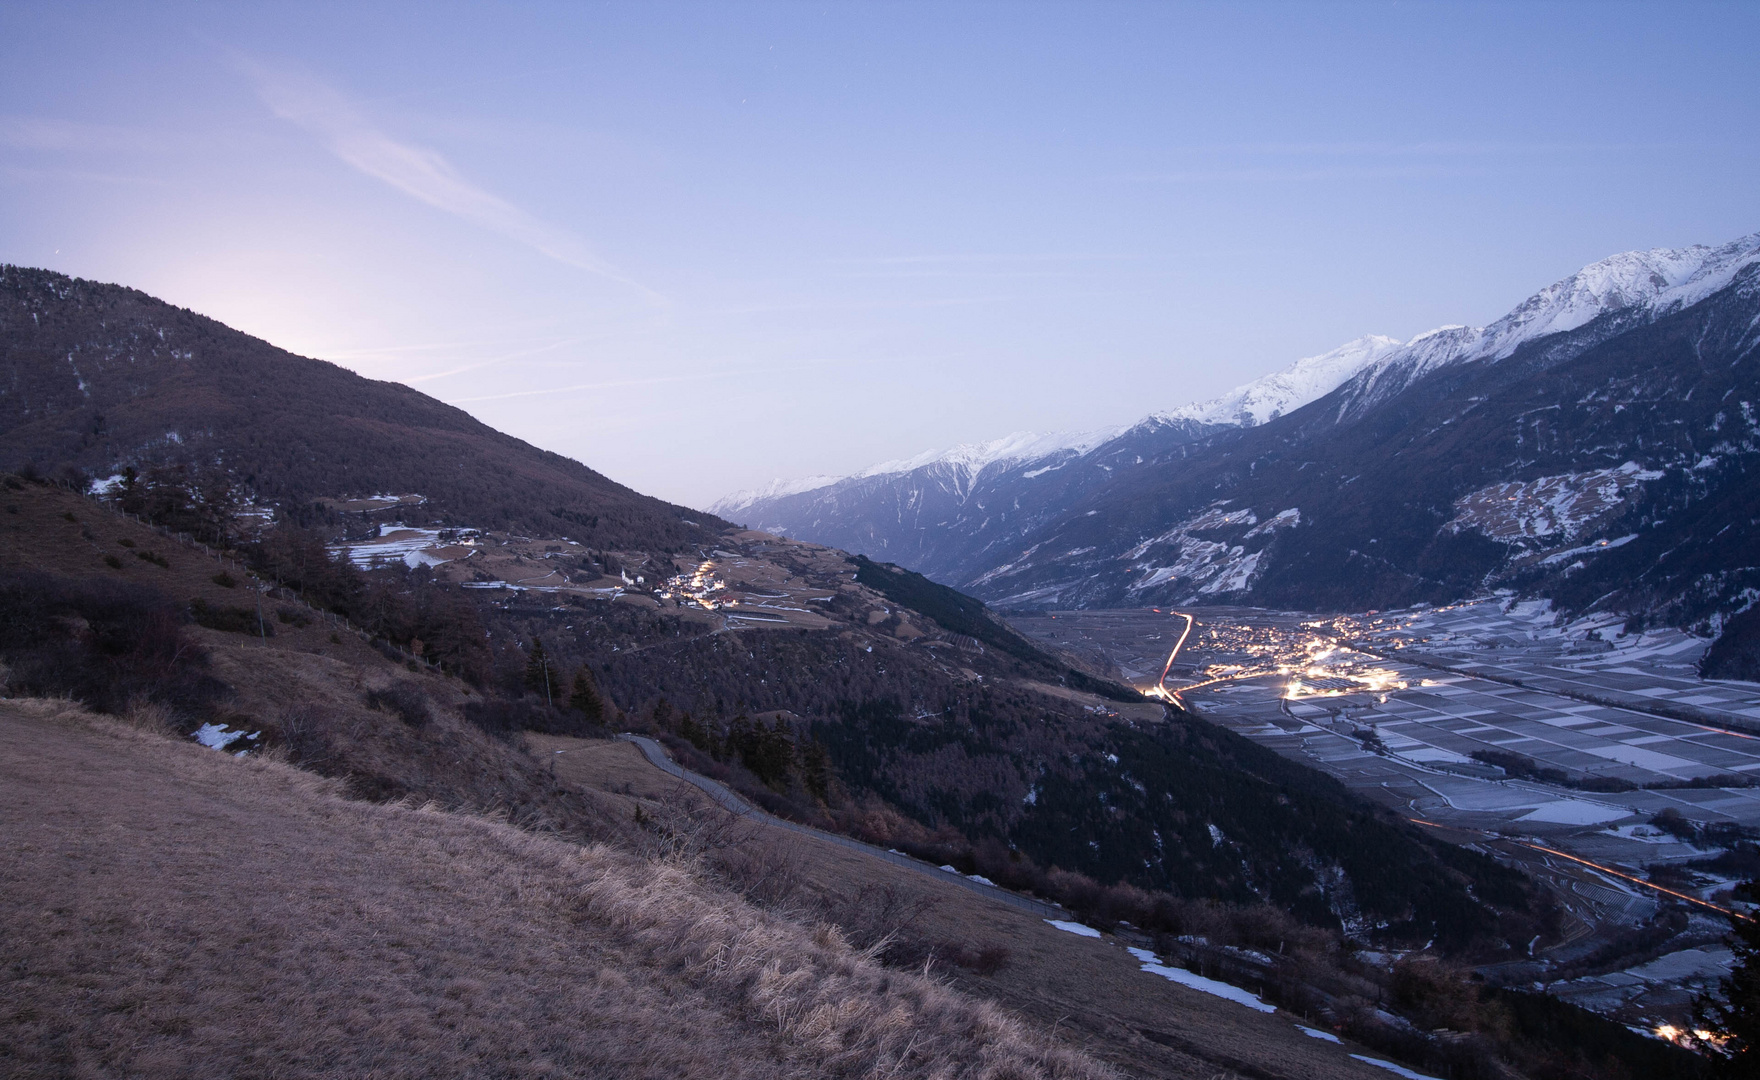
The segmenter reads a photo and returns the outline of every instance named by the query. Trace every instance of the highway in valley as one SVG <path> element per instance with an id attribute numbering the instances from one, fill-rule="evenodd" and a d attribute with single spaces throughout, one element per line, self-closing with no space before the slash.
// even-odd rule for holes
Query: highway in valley
<path id="1" fill-rule="evenodd" d="M 1734 876 L 1705 866 L 1724 849 L 1711 839 L 1689 837 L 1694 827 L 1759 832 L 1760 786 L 1760 685 L 1699 680 L 1695 665 L 1708 642 L 1670 629 L 1623 635 L 1622 619 L 1559 625 L 1545 605 L 1498 599 L 1447 607 L 1335 616 L 1241 608 L 1195 608 L 1187 613 L 1152 608 L 1053 612 L 1011 618 L 1011 624 L 1035 639 L 1111 669 L 1133 685 L 1336 778 L 1354 790 L 1459 843 L 1489 852 L 1549 883 L 1567 917 L 1566 940 L 1554 946 L 1561 963 L 1678 902 L 1691 913 L 1673 960 L 1652 970 L 1579 976 L 1553 992 L 1623 1019 L 1678 1012 L 1729 963 L 1721 944 Z M 1671 832 L 1652 823 L 1671 810 L 1685 824 Z M 1544 964 L 1523 977 L 1545 982 Z"/>

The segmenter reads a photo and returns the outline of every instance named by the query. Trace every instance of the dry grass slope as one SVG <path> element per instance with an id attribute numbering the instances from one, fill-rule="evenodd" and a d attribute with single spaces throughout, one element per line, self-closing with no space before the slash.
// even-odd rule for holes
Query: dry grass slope
<path id="1" fill-rule="evenodd" d="M 0 979 L 0 1071 L 9 1076 L 535 1077 L 565 1075 L 652 1077 L 896 1076 L 949 1077 L 1103 1077 L 1105 1068 L 1034 1033 L 993 1005 L 972 1000 L 934 981 L 883 969 L 828 927 L 808 930 L 707 885 L 691 868 L 533 834 L 489 818 L 346 800 L 338 785 L 272 760 L 234 758 L 97 718 L 65 703 L 11 702 L 0 705 L 0 939 L 7 943 Z"/>

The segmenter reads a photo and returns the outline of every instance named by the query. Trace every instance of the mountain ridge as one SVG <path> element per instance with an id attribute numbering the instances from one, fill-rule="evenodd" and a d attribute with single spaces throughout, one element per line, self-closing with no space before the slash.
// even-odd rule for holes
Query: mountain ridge
<path id="1" fill-rule="evenodd" d="M 129 288 L 11 265 L 0 266 L 0 468 L 74 469 L 93 477 L 158 466 L 224 470 L 259 497 L 296 504 L 330 497 L 421 490 L 439 515 L 485 524 L 557 529 L 596 546 L 678 546 L 711 536 L 727 524 L 634 491 L 571 459 L 530 445 L 403 384 L 371 380 L 324 361 L 300 357 L 216 321 Z"/>
<path id="2" fill-rule="evenodd" d="M 1713 634 L 1750 600 L 1751 561 L 1712 536 L 1747 536 L 1737 511 L 1751 471 L 1755 284 L 1760 277 L 1760 233 L 1719 245 L 1622 253 L 1591 265 L 1537 293 L 1488 327 L 1447 326 L 1400 343 L 1360 338 L 1360 366 L 1326 394 L 1264 422 L 1205 425 L 1159 413 L 1098 448 L 993 469 L 957 501 L 936 490 L 932 473 L 847 482 L 746 507 L 765 528 L 899 561 L 1000 605 L 1030 608 L 1226 602 L 1337 610 L 1452 600 L 1495 585 L 1546 590 L 1572 609 L 1613 602 Z M 1542 497 L 1567 498 L 1576 515 L 1564 526 L 1526 535 L 1500 524 L 1488 493 L 1495 487 L 1525 512 Z M 1634 563 L 1639 551 L 1657 559 L 1716 548 L 1689 577 Z M 1728 510 L 1700 539 L 1677 531 L 1684 517 L 1716 504 Z M 1579 584 L 1604 578 L 1593 566 L 1620 566 L 1625 579 L 1586 596 Z M 1565 556 L 1589 541 L 1610 545 Z"/>
<path id="3" fill-rule="evenodd" d="M 977 474 L 993 463 L 1046 460 L 1067 450 L 1085 454 L 1147 424 L 1187 421 L 1210 425 L 1248 427 L 1264 423 L 1315 401 L 1350 381 L 1363 384 L 1339 419 L 1346 419 L 1371 401 L 1441 366 L 1480 359 L 1503 359 L 1529 340 L 1576 329 L 1611 311 L 1643 311 L 1653 317 L 1691 305 L 1730 283 L 1743 268 L 1760 260 L 1760 231 L 1721 244 L 1627 251 L 1604 258 L 1538 291 L 1500 319 L 1481 328 L 1449 323 L 1404 340 L 1371 333 L 1254 379 L 1216 397 L 1150 413 L 1135 423 L 1078 432 L 1015 432 L 997 439 L 885 461 L 846 475 L 821 474 L 793 479 L 779 478 L 760 488 L 734 492 L 710 504 L 711 512 L 728 515 L 776 499 L 831 487 L 843 481 L 908 473 L 943 462 Z"/>

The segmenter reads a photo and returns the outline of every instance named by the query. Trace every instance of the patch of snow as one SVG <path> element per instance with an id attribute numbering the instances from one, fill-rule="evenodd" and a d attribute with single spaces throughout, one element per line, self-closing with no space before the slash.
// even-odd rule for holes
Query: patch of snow
<path id="1" fill-rule="evenodd" d="M 1280 512 L 1276 515 L 1249 531 L 1245 536 L 1249 538 L 1270 533 L 1282 528 L 1294 527 L 1300 524 L 1300 513 L 1299 508 L 1291 508 Z"/>
<path id="2" fill-rule="evenodd" d="M 1395 1063 L 1358 1054 L 1351 1054 L 1352 1058 L 1368 1064 L 1383 1068 L 1409 1080 L 1439 1080 L 1427 1074 L 1422 1074 Z"/>
<path id="3" fill-rule="evenodd" d="M 1277 1008 L 1248 991 L 1220 981 L 1207 978 L 1181 968 L 1162 965 L 1151 951 L 1133 947 L 1127 950 L 1140 964 L 1140 970 L 1157 975 L 1189 988 L 1229 1000 L 1263 1013 L 1275 1013 Z"/>
<path id="4" fill-rule="evenodd" d="M 1340 1037 L 1332 1033 L 1297 1024 L 1298 1029 L 1307 1036 L 1337 1044 L 1341 1043 Z"/>
<path id="5" fill-rule="evenodd" d="M 1046 919 L 1045 922 L 1057 929 L 1080 936 L 1099 939 L 1103 936 L 1099 931 L 1085 925 L 1071 921 Z"/>
<path id="6" fill-rule="evenodd" d="M 1200 587 L 1199 592 L 1207 595 L 1243 591 L 1249 587 L 1256 573 L 1264 552 L 1258 551 L 1242 556 L 1240 547 L 1230 549 L 1228 562 L 1212 580 Z"/>
<path id="7" fill-rule="evenodd" d="M 1707 766 L 1679 757 L 1624 744 L 1587 745 L 1580 748 L 1585 752 L 1610 760 L 1658 772 L 1669 772 L 1679 770 L 1698 773 L 1708 772 Z M 1587 733 L 1595 736 L 1595 730 Z"/>
<path id="8" fill-rule="evenodd" d="M 106 478 L 93 480 L 88 490 L 89 494 L 102 497 L 107 496 L 121 487 L 125 480 L 123 474 L 114 474 Z"/>
<path id="9" fill-rule="evenodd" d="M 1446 527 L 1456 531 L 1473 528 L 1489 538 L 1507 542 L 1559 535 L 1568 538 L 1578 535 L 1585 526 L 1619 507 L 1639 483 L 1660 478 L 1663 473 L 1644 469 L 1633 461 L 1614 468 L 1545 477 L 1533 480 L 1493 484 L 1464 495 L 1455 501 L 1456 516 Z M 1628 537 L 1554 553 L 1548 562 L 1621 545 L 1636 537 Z"/>
<path id="10" fill-rule="evenodd" d="M 1630 809 L 1575 799 L 1564 799 L 1543 805 L 1522 816 L 1516 820 L 1559 824 L 1582 825 L 1597 825 L 1632 816 Z"/>
<path id="11" fill-rule="evenodd" d="M 1394 756 L 1424 764 L 1444 763 L 1463 764 L 1470 763 L 1471 759 L 1456 752 L 1437 747 L 1423 746 L 1413 749 L 1394 749 Z"/>
<path id="12" fill-rule="evenodd" d="M 968 879 L 983 885 L 991 887 L 996 887 L 995 883 L 991 880 L 981 875 L 973 874 L 967 875 Z"/>
<path id="13" fill-rule="evenodd" d="M 1550 566 L 1587 553 L 1596 553 L 1620 547 L 1638 538 L 1638 534 L 1630 534 L 1610 540 L 1603 540 L 1594 544 L 1577 547 L 1554 553 L 1540 560 L 1539 565 Z"/>
<path id="14" fill-rule="evenodd" d="M 260 733 L 248 733 L 242 730 L 232 731 L 224 724 L 206 723 L 191 735 L 200 744 L 211 749 L 225 750 L 241 740 L 252 741 L 259 738 Z"/>
<path id="15" fill-rule="evenodd" d="M 939 867 L 940 870 L 957 875 L 961 872 L 955 867 L 948 864 L 944 864 Z"/>
<path id="16" fill-rule="evenodd" d="M 1196 586 L 1199 594 L 1214 595 L 1247 589 L 1258 574 L 1263 551 L 1246 552 L 1244 546 L 1221 540 L 1199 538 L 1191 534 L 1202 532 L 1214 535 L 1217 531 L 1259 525 L 1256 515 L 1249 509 L 1227 510 L 1219 503 L 1181 522 L 1165 532 L 1142 541 L 1121 556 L 1128 560 L 1139 560 L 1158 547 L 1157 560 L 1175 553 L 1175 561 L 1167 566 L 1148 561 L 1137 562 L 1135 568 L 1144 575 L 1127 586 L 1132 593 L 1144 590 L 1179 578 Z M 1284 527 L 1295 524 L 1300 512 L 1284 511 L 1265 524 L 1281 521 Z M 1246 537 L 1265 531 L 1263 526 L 1247 531 Z"/>
<path id="17" fill-rule="evenodd" d="M 346 552 L 351 564 L 361 569 L 400 562 L 412 569 L 422 565 L 433 566 L 452 560 L 440 552 L 439 529 L 413 528 L 400 524 L 386 523 L 379 526 L 379 534 L 376 538 L 334 546 L 329 549 L 333 556 Z"/>

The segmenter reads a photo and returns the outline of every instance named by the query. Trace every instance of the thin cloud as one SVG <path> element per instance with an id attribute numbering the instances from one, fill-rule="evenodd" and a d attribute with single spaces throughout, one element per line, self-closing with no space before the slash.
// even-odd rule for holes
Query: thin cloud
<path id="1" fill-rule="evenodd" d="M 437 151 L 393 138 L 378 128 L 343 94 L 308 74 L 241 59 L 240 66 L 254 80 L 259 97 L 275 115 L 313 134 L 343 162 L 423 203 L 519 242 L 558 262 L 631 285 L 637 284 L 592 252 L 583 241 L 470 182 Z"/>

